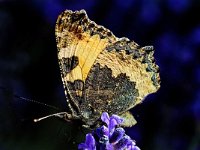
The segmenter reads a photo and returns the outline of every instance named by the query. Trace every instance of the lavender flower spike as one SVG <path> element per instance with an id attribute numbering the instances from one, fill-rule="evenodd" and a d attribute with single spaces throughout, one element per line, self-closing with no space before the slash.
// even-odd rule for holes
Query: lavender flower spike
<path id="1" fill-rule="evenodd" d="M 85 143 L 81 143 L 78 148 L 82 150 L 141 150 L 136 146 L 135 141 L 134 141 L 128 136 L 125 134 L 125 130 L 119 126 L 123 121 L 123 119 L 116 115 L 112 115 L 110 118 L 107 112 L 103 112 L 105 113 L 102 113 L 101 120 L 106 123 L 106 126 L 104 126 L 104 125 L 94 130 L 92 134 L 87 134 Z"/>

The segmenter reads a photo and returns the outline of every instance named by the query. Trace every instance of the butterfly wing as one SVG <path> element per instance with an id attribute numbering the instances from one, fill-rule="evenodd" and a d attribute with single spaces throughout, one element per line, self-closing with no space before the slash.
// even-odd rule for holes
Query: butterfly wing
<path id="1" fill-rule="evenodd" d="M 160 80 L 158 70 L 158 66 L 154 63 L 153 54 L 153 48 L 149 49 L 148 47 L 140 47 L 134 42 L 126 38 L 122 38 L 109 45 L 99 54 L 94 63 L 89 73 L 85 83 L 85 99 L 88 99 L 85 103 L 85 112 L 91 108 L 86 107 L 89 103 L 92 110 L 100 113 L 105 111 L 111 114 L 121 114 L 132 108 L 143 101 L 146 96 L 157 91 L 160 86 Z"/>
<path id="2" fill-rule="evenodd" d="M 62 79 L 69 105 L 74 105 L 76 109 L 80 112 L 80 101 L 82 101 L 84 86 L 85 81 L 90 70 L 100 52 L 110 43 L 116 40 L 112 33 L 108 30 L 104 30 L 102 33 L 103 27 L 97 25 L 93 22 L 89 20 L 84 10 L 78 11 L 73 12 L 69 10 L 64 11 L 58 18 L 56 25 L 56 36 L 58 52 L 58 57 L 61 74 Z"/>
<path id="3" fill-rule="evenodd" d="M 160 86 L 160 82 L 158 68 L 154 61 L 153 54 L 154 51 L 152 47 L 141 47 L 133 41 L 126 38 L 117 38 L 107 29 L 89 20 L 84 10 L 74 12 L 67 10 L 58 17 L 56 28 L 56 35 L 58 51 L 58 57 L 62 79 L 65 89 L 66 96 L 68 100 L 69 107 L 74 111 L 72 112 L 81 114 L 86 124 L 92 124 L 100 117 L 101 113 L 105 111 L 111 114 L 122 114 L 139 103 L 149 94 L 157 91 Z"/>

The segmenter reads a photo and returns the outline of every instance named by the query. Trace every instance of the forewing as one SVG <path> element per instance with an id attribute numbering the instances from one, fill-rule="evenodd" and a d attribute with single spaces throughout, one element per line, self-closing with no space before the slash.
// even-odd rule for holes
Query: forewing
<path id="1" fill-rule="evenodd" d="M 64 85 L 67 98 L 71 100 L 73 104 L 79 109 L 79 104 L 82 99 L 85 81 L 91 68 L 100 52 L 110 43 L 114 42 L 116 39 L 110 31 L 105 29 L 101 26 L 95 25 L 97 24 L 89 20 L 84 10 L 72 12 L 71 10 L 66 10 L 59 16 L 56 25 L 56 36 L 58 51 L 58 58 L 61 72 L 62 80 Z"/>

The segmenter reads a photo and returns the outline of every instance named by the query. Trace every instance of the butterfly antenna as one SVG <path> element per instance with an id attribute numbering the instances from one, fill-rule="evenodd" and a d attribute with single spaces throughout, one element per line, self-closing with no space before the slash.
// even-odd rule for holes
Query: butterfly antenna
<path id="1" fill-rule="evenodd" d="M 4 87 L 0 86 L 0 89 L 6 91 L 4 92 L 8 93 L 14 97 L 20 100 L 21 100 L 34 103 L 45 106 L 49 108 L 50 108 L 57 110 L 61 110 L 59 108 L 54 106 L 43 103 L 35 100 L 26 98 L 18 95 L 16 94 Z"/>
<path id="2" fill-rule="evenodd" d="M 61 110 L 59 108 L 48 104 L 44 103 L 31 99 L 29 99 L 24 97 L 18 96 L 20 95 L 13 94 L 14 97 L 24 101 L 26 101 L 34 103 L 41 105 L 43 105 L 50 108 L 57 110 Z"/>
<path id="3" fill-rule="evenodd" d="M 0 89 L 5 91 L 14 97 L 20 100 L 21 100 L 34 103 L 48 107 L 56 110 L 60 110 L 59 108 L 51 105 L 49 105 L 45 103 L 40 102 L 35 100 L 26 98 L 18 95 L 12 92 L 6 88 L 1 86 L 0 85 Z M 45 119 L 52 117 L 55 117 L 63 119 L 67 121 L 70 121 L 67 119 L 71 118 L 71 115 L 66 112 L 61 112 L 53 114 L 52 114 L 36 119 L 32 120 L 35 122 L 38 122 Z"/>

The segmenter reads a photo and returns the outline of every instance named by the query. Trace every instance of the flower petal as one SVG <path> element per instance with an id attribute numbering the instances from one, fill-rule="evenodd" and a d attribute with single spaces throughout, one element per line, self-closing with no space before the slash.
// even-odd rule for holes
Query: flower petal
<path id="1" fill-rule="evenodd" d="M 78 149 L 82 150 L 83 149 L 87 149 L 89 147 L 84 143 L 82 143 L 78 145 Z"/>
<path id="2" fill-rule="evenodd" d="M 119 141 L 115 146 L 115 149 L 120 150 L 124 150 L 122 149 L 127 148 L 128 144 L 129 144 L 131 139 L 130 138 L 130 137 L 126 135 L 120 140 Z"/>
<path id="3" fill-rule="evenodd" d="M 140 148 L 136 146 L 130 146 L 132 147 L 128 146 L 127 150 L 140 150 Z"/>
<path id="4" fill-rule="evenodd" d="M 110 118 L 110 120 L 113 119 L 115 119 L 117 123 L 117 125 L 121 124 L 124 120 L 124 119 L 116 115 L 112 115 Z"/>
<path id="5" fill-rule="evenodd" d="M 112 115 L 110 118 L 109 126 L 108 127 L 110 135 L 111 136 L 113 134 L 115 127 L 123 122 L 123 119 L 120 117 L 116 115 Z"/>
<path id="6" fill-rule="evenodd" d="M 125 133 L 125 130 L 122 128 L 116 128 L 112 135 L 113 136 L 111 136 L 109 141 L 111 142 L 109 143 L 115 144 L 120 140 L 121 140 Z"/>
<path id="7" fill-rule="evenodd" d="M 136 146 L 135 141 L 131 140 L 130 140 L 129 144 L 127 144 L 127 150 L 141 150 Z"/>
<path id="8" fill-rule="evenodd" d="M 94 131 L 93 133 L 99 137 L 99 138 L 103 136 L 104 135 L 109 136 L 109 131 L 107 127 L 103 125 L 104 126 L 100 127 L 95 130 Z"/>
<path id="9" fill-rule="evenodd" d="M 115 126 L 118 125 L 117 121 L 113 118 L 111 118 L 110 121 L 108 128 L 109 130 L 109 134 L 111 137 L 115 129 Z"/>
<path id="10" fill-rule="evenodd" d="M 140 148 L 136 146 L 134 146 L 133 149 L 130 150 L 140 150 Z"/>
<path id="11" fill-rule="evenodd" d="M 101 116 L 101 120 L 107 124 L 107 126 L 109 126 L 109 122 L 110 118 L 107 112 L 103 112 Z"/>
<path id="12" fill-rule="evenodd" d="M 103 136 L 104 135 L 110 136 L 109 135 L 109 130 L 106 126 L 102 126 L 101 128 Z"/>
<path id="13" fill-rule="evenodd" d="M 86 134 L 86 139 L 85 144 L 88 146 L 89 150 L 96 150 L 95 141 L 94 136 L 93 138 L 92 134 L 88 133 L 90 134 Z"/>
<path id="14" fill-rule="evenodd" d="M 107 144 L 106 146 L 106 150 L 114 150 L 114 148 L 112 144 Z"/>

